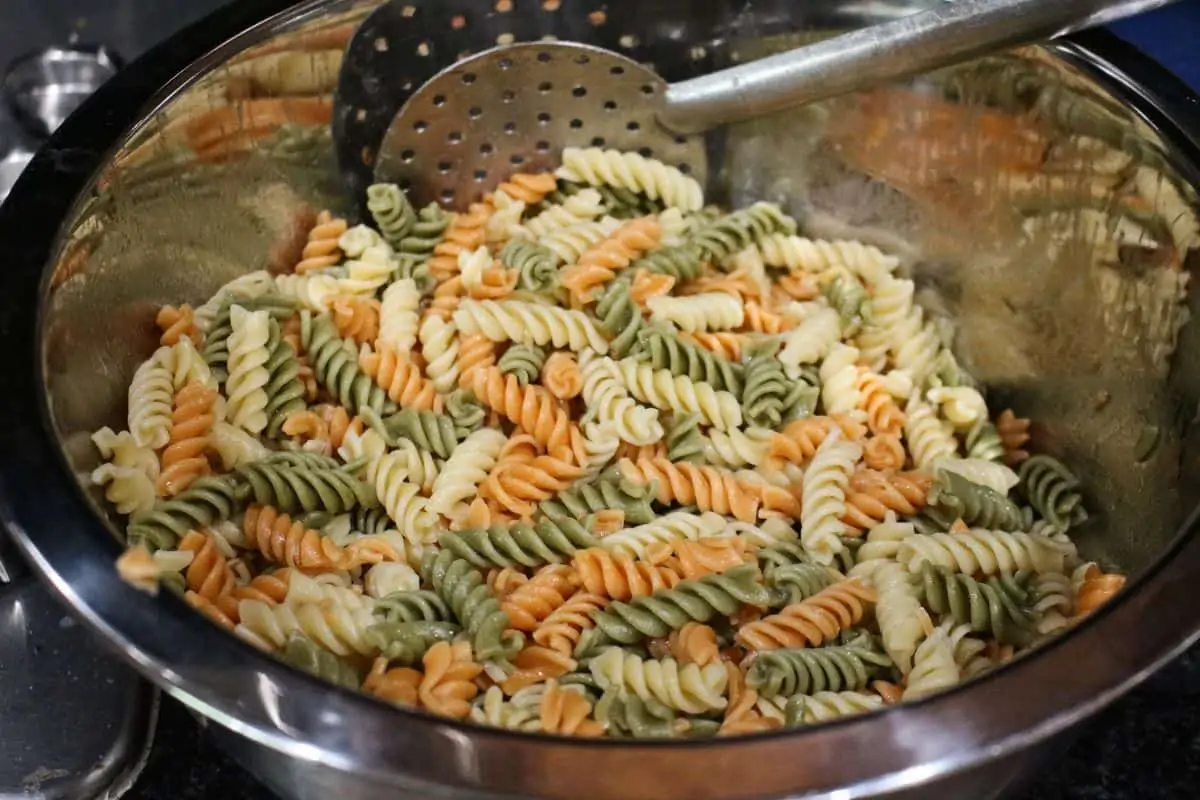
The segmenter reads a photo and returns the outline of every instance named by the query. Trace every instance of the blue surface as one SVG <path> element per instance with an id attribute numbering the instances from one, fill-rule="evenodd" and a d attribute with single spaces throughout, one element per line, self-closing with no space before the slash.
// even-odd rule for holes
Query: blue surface
<path id="1" fill-rule="evenodd" d="M 1181 0 L 1173 5 L 1113 24 L 1112 30 L 1118 35 L 1151 56 L 1190 84 L 1194 90 L 1200 91 L 1200 59 L 1197 55 L 1197 38 L 1200 34 L 1200 0 Z"/>

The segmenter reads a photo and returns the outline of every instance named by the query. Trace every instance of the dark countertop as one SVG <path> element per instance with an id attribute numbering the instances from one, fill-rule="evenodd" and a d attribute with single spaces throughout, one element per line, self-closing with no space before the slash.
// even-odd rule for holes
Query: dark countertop
<path id="1" fill-rule="evenodd" d="M 1053 768 L 1016 795 L 1025 800 L 1115 800 L 1127 798 L 1169 800 L 1200 797 L 1200 650 L 1198 646 L 1086 725 L 1080 739 Z M 157 40 L 222 4 L 219 0 L 8 0 L 0 12 L 0 62 L 34 47 L 67 42 L 69 38 L 112 45 L 129 59 Z M 127 796 L 133 800 L 268 800 L 273 796 L 215 748 L 208 736 L 180 704 L 164 699 L 157 738 L 144 773 Z M 1195 86 L 1200 86 L 1200 61 L 1194 57 L 1194 31 L 1200 29 L 1200 0 L 1185 0 L 1174 7 L 1117 26 L 1117 32 L 1149 52 Z"/>

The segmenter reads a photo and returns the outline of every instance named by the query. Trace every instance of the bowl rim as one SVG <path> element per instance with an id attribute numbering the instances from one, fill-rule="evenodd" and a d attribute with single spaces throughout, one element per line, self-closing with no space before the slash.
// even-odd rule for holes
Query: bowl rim
<path id="1" fill-rule="evenodd" d="M 44 386 L 44 300 L 49 292 L 49 266 L 61 247 L 63 231 L 113 153 L 139 125 L 210 68 L 283 28 L 322 14 L 333 4 L 315 0 L 292 7 L 290 0 L 243 0 L 211 15 L 145 54 L 89 98 L 36 155 L 0 209 L 0 235 L 8 246 L 9 264 L 0 273 L 0 328 L 9 339 L 0 352 L 0 368 L 14 385 L 0 399 L 8 424 L 0 427 L 0 518 L 35 571 L 87 626 L 143 674 L 188 706 L 234 731 L 281 753 L 395 785 L 442 786 L 521 796 L 626 800 L 633 785 L 643 798 L 796 796 L 836 789 L 846 798 L 913 787 L 1032 745 L 1089 715 L 1136 685 L 1200 637 L 1200 513 L 1194 511 L 1166 551 L 1115 600 L 1029 658 L 1020 658 L 981 678 L 923 700 L 814 728 L 708 741 L 579 740 L 494 730 L 403 709 L 325 683 L 262 654 L 204 619 L 171 592 L 152 599 L 122 582 L 111 565 L 121 549 L 89 504 L 69 466 L 52 424 Z M 1101 82 L 1129 104 L 1170 146 L 1185 179 L 1200 185 L 1200 148 L 1187 131 L 1200 129 L 1200 102 L 1187 86 L 1132 47 L 1105 33 L 1090 32 L 1048 48 Z M 871 753 L 870 759 L 846 758 L 861 747 Z"/>

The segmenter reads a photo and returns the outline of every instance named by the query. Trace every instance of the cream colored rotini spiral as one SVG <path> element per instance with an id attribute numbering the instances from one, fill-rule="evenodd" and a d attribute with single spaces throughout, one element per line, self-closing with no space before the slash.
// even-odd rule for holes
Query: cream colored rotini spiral
<path id="1" fill-rule="evenodd" d="M 965 459 L 956 457 L 933 460 L 929 467 L 935 472 L 942 470 L 954 472 L 972 482 L 989 488 L 1005 497 L 1020 482 L 1016 472 L 1004 464 L 981 459 Z"/>
<path id="2" fill-rule="evenodd" d="M 784 334 L 784 345 L 778 356 L 779 362 L 789 367 L 817 363 L 824 359 L 841 338 L 841 324 L 839 314 L 831 308 L 825 307 L 806 315 L 794 329 Z"/>
<path id="3" fill-rule="evenodd" d="M 912 669 L 914 654 L 921 639 L 932 626 L 932 621 L 922 607 L 910 574 L 902 565 L 888 559 L 863 560 L 849 572 L 849 576 L 862 578 L 875 588 L 878 594 L 875 613 L 886 651 L 902 674 L 907 675 Z"/>
<path id="4" fill-rule="evenodd" d="M 174 391 L 171 371 L 153 356 L 140 365 L 133 376 L 128 391 L 128 425 L 136 446 L 157 450 L 165 447 L 169 441 Z"/>
<path id="5" fill-rule="evenodd" d="M 724 292 L 711 292 L 681 297 L 665 295 L 648 298 L 647 304 L 653 322 L 668 322 L 689 333 L 737 329 L 743 324 L 745 316 L 743 304 L 738 297 Z"/>
<path id="6" fill-rule="evenodd" d="M 388 453 L 369 462 L 367 469 L 367 479 L 374 487 L 381 503 L 399 530 L 406 538 L 411 537 L 424 543 L 431 543 L 436 540 L 437 516 L 429 510 L 427 499 L 420 494 L 421 486 L 408 481 L 408 459 L 397 453 Z"/>
<path id="7" fill-rule="evenodd" d="M 767 429 L 751 427 L 744 430 L 735 428 L 727 431 L 714 430 L 704 437 L 703 450 L 705 460 L 714 466 L 736 469 L 747 466 L 759 466 L 768 458 L 770 447 L 770 441 L 775 432 Z"/>
<path id="8" fill-rule="evenodd" d="M 540 239 L 539 243 L 551 251 L 561 265 L 574 265 L 583 254 L 613 234 L 622 224 L 617 220 L 606 216 L 598 220 L 581 222 L 553 231 Z"/>
<path id="9" fill-rule="evenodd" d="M 679 207 L 669 207 L 659 214 L 657 219 L 661 229 L 661 243 L 663 247 L 676 247 L 684 244 L 689 236 L 695 229 L 695 216 L 684 213 Z"/>
<path id="10" fill-rule="evenodd" d="M 209 367 L 190 339 L 182 338 L 175 345 L 168 347 L 161 347 L 153 354 L 153 359 L 170 373 L 173 391 L 177 391 L 189 383 L 198 383 L 216 389 L 216 383 Z"/>
<path id="11" fill-rule="evenodd" d="M 586 189 L 568 198 L 561 204 L 552 206 L 526 222 L 524 228 L 528 235 L 540 239 L 555 231 L 583 222 L 588 222 L 601 216 L 605 210 L 600 193 L 593 189 Z"/>
<path id="12" fill-rule="evenodd" d="M 480 287 L 483 283 L 484 272 L 493 265 L 493 257 L 486 246 L 482 246 L 475 250 L 464 249 L 458 256 L 459 271 L 462 281 L 463 288 L 469 291 L 474 288 Z"/>
<path id="13" fill-rule="evenodd" d="M 812 273 L 820 273 L 832 269 L 845 269 L 866 283 L 874 285 L 886 279 L 898 266 L 899 260 L 883 253 L 877 248 L 857 241 L 837 240 L 831 241 L 807 239 L 796 235 L 773 234 L 762 239 L 759 244 L 765 262 L 768 266 Z"/>
<path id="14" fill-rule="evenodd" d="M 871 528 L 857 554 L 860 562 L 882 559 L 894 560 L 902 542 L 915 534 L 914 524 L 907 522 L 899 522 L 894 511 L 888 510 L 883 521 Z"/>
<path id="15" fill-rule="evenodd" d="M 665 434 L 657 409 L 641 406 L 631 398 L 628 390 L 623 383 L 620 370 L 616 362 L 591 350 L 584 350 L 580 356 L 579 362 L 583 378 L 582 395 L 590 413 L 601 423 L 609 423 L 614 426 L 620 439 L 638 446 L 650 445 L 661 440 Z"/>
<path id="16" fill-rule="evenodd" d="M 266 429 L 268 422 L 266 410 L 268 398 L 265 388 L 270 378 L 266 365 L 270 355 L 268 348 L 270 317 L 267 311 L 248 312 L 240 306 L 231 307 L 232 332 L 229 338 L 228 378 L 226 384 L 227 407 L 226 416 L 230 423 L 255 435 Z"/>
<path id="17" fill-rule="evenodd" d="M 935 368 L 941 346 L 940 339 L 932 326 L 925 321 L 923 310 L 912 301 L 913 286 L 911 281 L 893 281 L 904 286 L 897 290 L 897 302 L 902 304 L 903 313 L 896 313 L 897 320 L 887 328 L 890 336 L 890 348 L 895 368 L 907 371 L 917 385 L 923 384 Z"/>
<path id="18" fill-rule="evenodd" d="M 561 179 L 598 186 L 603 185 L 642 193 L 653 199 L 686 212 L 699 211 L 703 206 L 703 192 L 698 182 L 677 169 L 654 159 L 648 159 L 637 153 L 591 148 L 566 148 L 563 153 L 563 165 L 555 174 Z"/>
<path id="19" fill-rule="evenodd" d="M 627 555 L 634 558 L 643 559 L 647 558 L 647 548 L 655 543 L 668 544 L 682 540 L 692 541 L 720 536 L 726 533 L 726 520 L 722 515 L 711 512 L 695 513 L 684 511 L 675 511 L 663 515 L 653 522 L 624 529 L 600 539 L 600 547 L 611 552 Z"/>
<path id="20" fill-rule="evenodd" d="M 408 353 L 412 348 L 417 336 L 421 295 L 414 280 L 407 278 L 401 278 L 392 283 L 383 293 L 380 311 L 380 321 L 379 340 L 393 348 L 397 353 Z"/>
<path id="21" fill-rule="evenodd" d="M 911 571 L 917 571 L 925 563 L 946 567 L 965 574 L 990 576 L 1026 570 L 1041 573 L 1062 573 L 1067 557 L 1074 553 L 1074 546 L 1069 543 L 1058 542 L 1042 535 L 972 529 L 961 533 L 947 534 L 943 533 L 908 537 L 899 546 L 896 559 Z"/>
<path id="22" fill-rule="evenodd" d="M 90 477 L 93 484 L 104 487 L 105 497 L 120 513 L 128 515 L 152 509 L 157 499 L 155 483 L 142 469 L 110 463 L 105 463 L 93 470 Z"/>
<path id="23" fill-rule="evenodd" d="M 719 662 L 702 667 L 692 663 L 681 667 L 675 659 L 644 660 L 619 648 L 609 648 L 590 662 L 590 672 L 602 689 L 621 688 L 646 701 L 654 701 L 688 714 L 699 714 L 724 709 L 727 703 L 725 695 L 728 679 L 725 666 Z"/>
<path id="24" fill-rule="evenodd" d="M 197 328 L 202 332 L 206 333 L 210 330 L 212 323 L 226 301 L 232 297 L 251 299 L 257 298 L 275 288 L 275 278 L 265 270 L 257 270 L 234 278 L 218 289 L 211 298 L 195 310 L 194 319 Z"/>
<path id="25" fill-rule="evenodd" d="M 707 383 L 696 382 L 685 376 L 675 376 L 668 369 L 656 370 L 633 359 L 628 358 L 616 363 L 623 383 L 635 398 L 659 408 L 682 414 L 700 414 L 703 423 L 722 431 L 738 428 L 742 423 L 742 413 L 740 404 L 734 395 L 725 391 L 716 391 Z"/>
<path id="26" fill-rule="evenodd" d="M 274 650 L 281 649 L 293 634 L 300 633 L 336 655 L 343 656 L 357 655 L 372 656 L 378 652 L 365 635 L 367 630 L 376 621 L 373 611 L 374 602 L 369 598 L 353 595 L 359 598 L 359 603 L 353 604 L 348 598 L 335 601 L 328 598 L 315 602 L 290 602 L 272 606 L 262 601 L 249 599 L 240 601 L 238 605 L 239 623 L 237 632 L 260 646 L 264 643 Z"/>
<path id="27" fill-rule="evenodd" d="M 617 424 L 611 421 L 594 421 L 583 424 L 582 431 L 584 436 L 582 465 L 590 476 L 599 472 L 613 460 L 622 441 Z"/>
<path id="28" fill-rule="evenodd" d="M 931 406 L 920 401 L 915 394 L 906 406 L 905 415 L 904 432 L 915 466 L 924 469 L 941 460 L 957 457 L 958 443 L 949 424 L 939 419 Z"/>
<path id="29" fill-rule="evenodd" d="M 339 280 L 331 275 L 319 273 L 314 273 L 306 275 L 288 274 L 275 277 L 275 288 L 278 293 L 299 303 L 305 308 L 316 313 L 325 312 L 330 298 L 344 291 Z"/>
<path id="30" fill-rule="evenodd" d="M 512 198 L 504 190 L 497 190 L 491 198 L 496 211 L 488 219 L 484 226 L 486 242 L 490 243 L 503 242 L 519 234 L 521 230 L 521 221 L 526 209 L 526 203 L 521 200 Z"/>
<path id="31" fill-rule="evenodd" d="M 862 448 L 858 443 L 845 441 L 836 429 L 821 444 L 804 476 L 803 489 L 804 502 L 801 517 L 801 542 L 817 562 L 828 565 L 843 548 L 839 537 L 848 532 L 848 526 L 840 520 L 846 511 L 845 492 L 855 465 L 861 458 Z"/>
<path id="32" fill-rule="evenodd" d="M 988 412 L 986 402 L 981 394 L 974 387 L 961 386 L 957 387 L 936 387 L 929 390 L 926 396 L 928 401 L 938 407 L 944 419 L 956 429 L 961 431 L 970 428 L 976 421 L 987 418 Z"/>
<path id="33" fill-rule="evenodd" d="M 578 351 L 587 347 L 601 354 L 607 352 L 608 344 L 598 331 L 590 317 L 582 312 L 516 300 L 484 300 L 464 299 L 454 314 L 454 323 L 463 335 L 480 334 L 495 342 L 511 341 L 527 345 L 550 346 Z"/>
<path id="34" fill-rule="evenodd" d="M 427 316 L 419 327 L 419 337 L 428 375 L 437 390 L 444 394 L 451 392 L 457 384 L 459 369 L 457 362 L 458 350 L 458 330 L 455 324 L 436 316 Z"/>
<path id="35" fill-rule="evenodd" d="M 817 724 L 872 711 L 881 708 L 884 704 L 883 698 L 876 694 L 853 691 L 831 692 L 826 691 L 804 696 L 800 719 L 801 724 Z M 759 698 L 755 706 L 766 718 L 778 721 L 781 725 L 786 720 L 785 711 L 789 698 L 780 696 L 773 698 Z"/>
<path id="36" fill-rule="evenodd" d="M 346 260 L 343 265 L 347 272 L 346 277 L 337 281 L 340 293 L 373 296 L 390 281 L 399 268 L 399 264 L 391 250 L 385 243 L 367 248 L 358 258 Z"/>
<path id="37" fill-rule="evenodd" d="M 857 364 L 859 353 L 857 349 L 837 342 L 832 348 L 820 366 L 821 396 L 826 413 L 830 415 L 839 414 L 848 414 L 858 408 L 861 398 L 861 393 L 858 387 L 858 369 Z"/>
<path id="38" fill-rule="evenodd" d="M 449 516 L 456 507 L 473 497 L 477 492 L 479 486 L 488 476 L 508 438 L 501 431 L 485 427 L 473 433 L 456 447 L 433 484 L 433 490 L 427 505 L 431 512 Z"/>
<path id="39" fill-rule="evenodd" d="M 903 694 L 905 700 L 914 699 L 925 696 L 958 683 L 961 679 L 959 666 L 955 659 L 954 644 L 950 637 L 950 624 L 949 620 L 933 631 L 916 649 L 913 668 L 909 674 L 907 684 Z"/>

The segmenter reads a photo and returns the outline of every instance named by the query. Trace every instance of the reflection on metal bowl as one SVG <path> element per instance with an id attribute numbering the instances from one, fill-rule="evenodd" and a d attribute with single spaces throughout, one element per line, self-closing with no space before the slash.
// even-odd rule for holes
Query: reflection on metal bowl
<path id="1" fill-rule="evenodd" d="M 4 77 L 4 92 L 7 100 L 21 122 L 35 135 L 44 136 L 54 132 L 80 104 L 116 72 L 120 64 L 120 58 L 104 47 L 71 49 L 51 47 L 17 59 L 10 64 Z"/>

